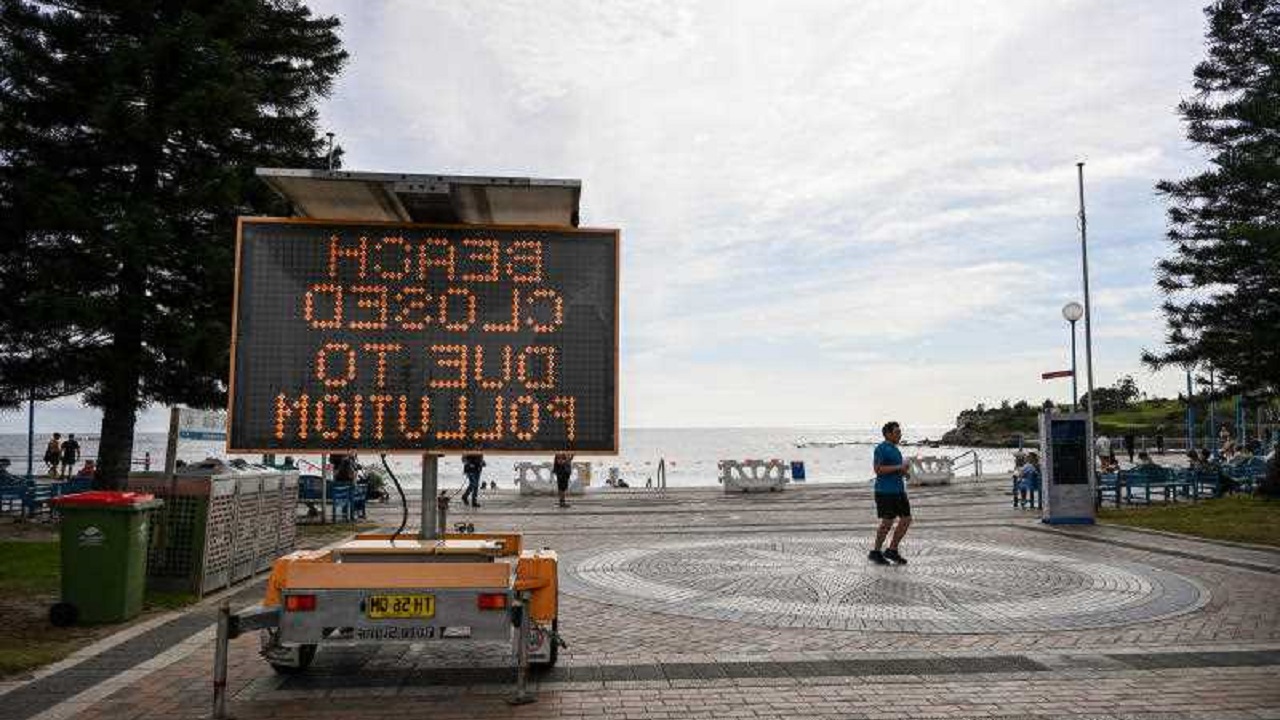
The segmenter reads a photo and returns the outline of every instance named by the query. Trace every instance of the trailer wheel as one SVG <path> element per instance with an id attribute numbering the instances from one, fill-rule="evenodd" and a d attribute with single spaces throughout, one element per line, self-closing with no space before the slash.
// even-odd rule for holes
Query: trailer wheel
<path id="1" fill-rule="evenodd" d="M 303 673 L 307 670 L 314 660 L 317 650 L 317 644 L 303 644 L 298 647 L 297 665 L 271 662 L 270 664 L 275 671 L 279 674 L 286 675 L 295 675 Z"/>
<path id="2" fill-rule="evenodd" d="M 556 638 L 558 637 L 558 617 L 552 620 L 551 632 L 547 639 L 550 644 L 550 648 L 548 658 L 546 662 L 531 663 L 532 667 L 538 671 L 546 671 L 554 667 L 558 660 L 558 656 L 559 644 Z"/>

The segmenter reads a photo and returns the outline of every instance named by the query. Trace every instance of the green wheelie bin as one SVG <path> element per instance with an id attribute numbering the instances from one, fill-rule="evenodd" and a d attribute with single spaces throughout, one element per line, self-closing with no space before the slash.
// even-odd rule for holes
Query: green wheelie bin
<path id="1" fill-rule="evenodd" d="M 51 501 L 61 514 L 61 601 L 50 610 L 50 620 L 55 625 L 119 622 L 133 618 L 141 612 L 145 588 L 150 511 L 163 505 L 154 495 L 132 492 L 92 491 L 62 496 Z"/>

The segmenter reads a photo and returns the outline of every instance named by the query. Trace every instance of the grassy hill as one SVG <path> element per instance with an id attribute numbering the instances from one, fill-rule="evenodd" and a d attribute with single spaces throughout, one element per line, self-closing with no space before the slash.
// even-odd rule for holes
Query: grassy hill
<path id="1" fill-rule="evenodd" d="M 944 435 L 941 442 L 948 444 L 987 447 L 1005 447 L 1016 446 L 1019 434 L 1027 444 L 1038 435 L 1038 415 L 1040 408 L 1024 402 L 1010 404 L 1006 402 L 997 408 L 986 408 L 980 405 L 974 409 L 963 411 L 957 419 L 955 428 Z M 1137 436 L 1153 437 L 1162 425 L 1167 437 L 1180 437 L 1185 434 L 1185 405 L 1181 400 L 1154 399 L 1133 402 L 1122 408 L 1099 412 L 1095 417 L 1095 430 L 1099 435 L 1120 436 L 1131 433 Z M 1232 421 L 1234 417 L 1234 402 L 1226 398 L 1215 405 L 1215 412 L 1220 421 Z M 1202 403 L 1196 403 L 1197 420 L 1202 423 L 1208 411 Z M 1058 411 L 1067 411 L 1069 407 L 1058 406 Z"/>

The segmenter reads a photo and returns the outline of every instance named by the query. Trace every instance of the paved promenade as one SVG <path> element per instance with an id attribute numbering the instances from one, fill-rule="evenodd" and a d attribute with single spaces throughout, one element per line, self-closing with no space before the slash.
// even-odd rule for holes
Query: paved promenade
<path id="1" fill-rule="evenodd" d="M 569 644 L 557 668 L 537 678 L 538 703 L 513 708 L 507 647 L 430 644 L 324 648 L 307 675 L 279 677 L 257 655 L 257 637 L 242 637 L 231 644 L 230 710 L 236 718 L 710 718 L 803 717 L 842 718 L 1280 718 L 1280 552 L 1109 527 L 1046 528 L 1028 511 L 1011 508 L 1005 482 L 915 490 L 915 525 L 902 549 L 909 565 L 881 568 L 864 560 L 875 524 L 866 486 L 793 486 L 779 494 L 724 496 L 717 490 L 623 491 L 575 499 L 570 510 L 556 509 L 551 498 L 521 498 L 509 492 L 486 497 L 483 508 L 450 515 L 485 529 L 522 529 L 530 546 L 549 546 L 561 552 L 561 632 Z M 211 712 L 212 600 L 186 613 L 156 620 L 30 681 L 0 686 L 0 718 L 207 718 Z M 400 508 L 388 504 L 375 512 L 377 523 L 397 525 Z M 246 587 L 235 600 L 247 604 L 261 591 Z"/>

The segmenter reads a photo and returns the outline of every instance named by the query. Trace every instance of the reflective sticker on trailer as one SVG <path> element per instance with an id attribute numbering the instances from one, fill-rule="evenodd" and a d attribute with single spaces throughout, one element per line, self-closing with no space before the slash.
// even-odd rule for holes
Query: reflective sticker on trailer
<path id="1" fill-rule="evenodd" d="M 436 637 L 436 628 L 432 626 L 424 626 L 420 627 L 355 627 L 355 638 L 361 640 L 411 640 L 432 639 Z"/>

